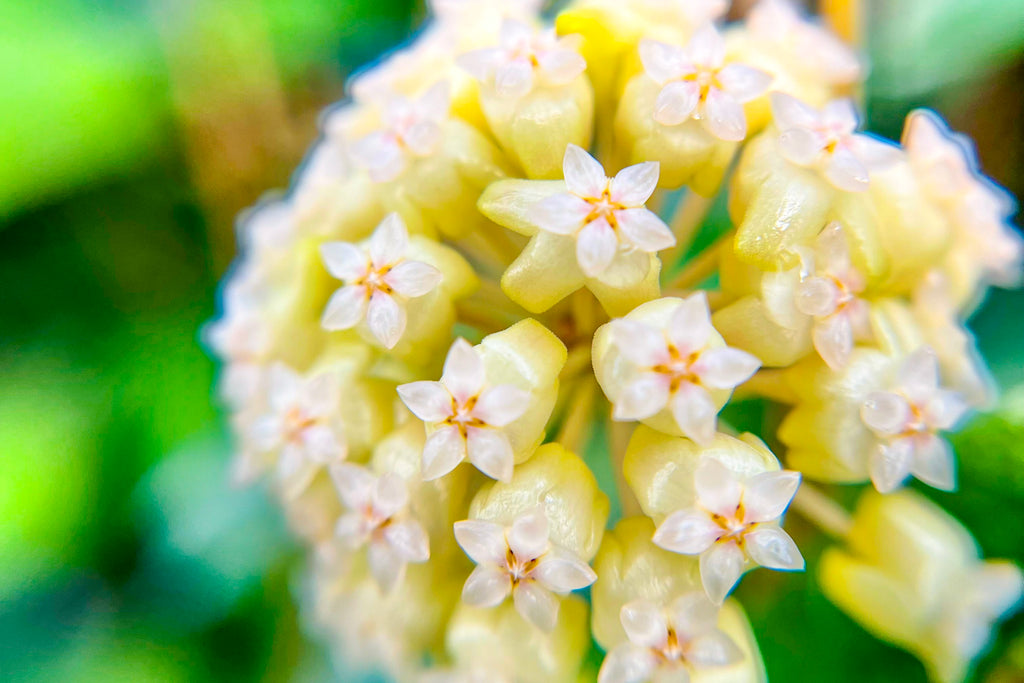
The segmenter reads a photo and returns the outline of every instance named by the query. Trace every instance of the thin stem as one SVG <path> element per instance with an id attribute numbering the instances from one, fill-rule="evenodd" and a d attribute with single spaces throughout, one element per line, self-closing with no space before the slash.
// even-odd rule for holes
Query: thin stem
<path id="1" fill-rule="evenodd" d="M 735 400 L 753 397 L 764 397 L 785 404 L 794 404 L 800 399 L 785 380 L 784 370 L 774 369 L 761 369 L 752 377 L 736 389 L 733 396 Z"/>
<path id="2" fill-rule="evenodd" d="M 459 317 L 462 321 L 473 325 L 485 332 L 491 332 L 503 329 L 517 322 L 527 316 L 526 312 L 510 300 L 496 283 L 486 278 L 482 278 L 478 289 L 470 296 L 455 303 Z"/>
<path id="3" fill-rule="evenodd" d="M 853 525 L 853 521 L 848 511 L 818 488 L 804 482 L 800 487 L 793 501 L 791 508 L 826 533 L 836 539 L 845 539 L 849 534 Z"/>
<path id="4" fill-rule="evenodd" d="M 629 441 L 636 424 L 629 422 L 620 422 L 608 419 L 609 434 L 609 445 L 615 482 L 622 513 L 624 517 L 634 516 L 642 513 L 640 505 L 632 490 L 626 481 L 624 473 L 624 458 Z"/>
<path id="5" fill-rule="evenodd" d="M 662 262 L 667 265 L 665 272 L 671 272 L 674 267 L 688 252 L 695 238 L 706 218 L 714 202 L 714 198 L 706 198 L 691 190 L 687 192 L 678 205 L 670 221 L 670 227 L 676 239 L 676 245 L 662 256 Z"/>
<path id="6" fill-rule="evenodd" d="M 568 388 L 571 393 L 567 399 L 571 401 L 555 439 L 560 444 L 569 450 L 578 453 L 583 445 L 583 437 L 587 428 L 591 425 L 596 396 L 597 385 L 593 379 L 588 377 L 580 380 Z"/>

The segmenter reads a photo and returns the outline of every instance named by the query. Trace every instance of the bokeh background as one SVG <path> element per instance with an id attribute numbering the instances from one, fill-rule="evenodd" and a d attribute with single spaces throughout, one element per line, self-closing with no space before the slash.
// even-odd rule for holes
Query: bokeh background
<path id="1" fill-rule="evenodd" d="M 425 14 L 421 2 L 410 0 L 0 0 L 0 681 L 325 681 L 333 676 L 328 659 L 307 636 L 295 607 L 298 555 L 274 506 L 260 489 L 237 491 L 226 484 L 230 444 L 211 392 L 216 368 L 199 344 L 199 327 L 214 314 L 217 284 L 234 253 L 234 215 L 268 189 L 283 186 L 315 136 L 318 111 L 342 95 L 345 74 L 409 35 Z M 905 112 L 920 105 L 935 107 L 976 139 L 985 170 L 1020 196 L 1024 186 L 1024 0 L 876 0 L 870 7 L 866 49 L 873 65 L 866 99 L 873 129 L 897 137 Z M 987 555 L 1024 559 L 1024 295 L 994 290 L 971 322 L 1004 394 L 996 414 L 976 418 L 957 439 L 962 494 L 932 494 L 972 529 Z M 924 681 L 922 669 L 910 656 L 873 640 L 823 599 L 811 576 L 758 572 L 741 588 L 773 681 Z M 977 681 L 1024 681 L 1024 618 L 1011 619 L 978 670 Z M 807 555 L 821 551 L 808 539 Z"/>

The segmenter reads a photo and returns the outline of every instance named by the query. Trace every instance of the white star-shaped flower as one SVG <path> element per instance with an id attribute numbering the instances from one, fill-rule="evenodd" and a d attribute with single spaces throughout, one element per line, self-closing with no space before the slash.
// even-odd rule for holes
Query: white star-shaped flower
<path id="1" fill-rule="evenodd" d="M 862 67 L 856 54 L 841 40 L 827 29 L 805 18 L 789 0 L 760 0 L 749 12 L 746 23 L 752 35 L 757 41 L 771 45 L 781 51 L 791 63 L 802 71 L 832 84 L 847 84 L 855 82 L 861 77 Z"/>
<path id="2" fill-rule="evenodd" d="M 373 180 L 380 182 L 395 180 L 404 172 L 412 159 L 433 156 L 443 143 L 443 123 L 448 119 L 450 104 L 449 84 L 443 81 L 435 84 L 416 100 L 393 96 L 384 105 L 381 129 L 353 142 L 351 149 L 353 161 L 367 170 Z"/>
<path id="3" fill-rule="evenodd" d="M 630 641 L 618 645 L 607 654 L 598 676 L 598 683 L 643 683 L 650 681 L 681 683 L 689 682 L 691 671 L 729 665 L 741 661 L 743 654 L 733 641 L 717 627 L 719 609 L 703 593 L 695 592 L 679 596 L 674 600 L 668 609 L 646 600 L 633 601 L 623 606 L 619 618 Z"/>
<path id="4" fill-rule="evenodd" d="M 531 399 L 530 393 L 512 385 L 488 386 L 483 362 L 477 350 L 461 337 L 454 342 L 448 353 L 440 381 L 419 381 L 398 386 L 399 397 L 411 411 L 433 429 L 424 445 L 422 471 L 424 480 L 432 480 L 448 474 L 461 462 L 466 459 L 488 476 L 501 481 L 510 481 L 514 465 L 512 445 L 502 429 L 521 417 L 528 407 Z"/>
<path id="5" fill-rule="evenodd" d="M 674 246 L 675 239 L 667 225 L 654 213 L 644 207 L 657 185 L 659 174 L 659 163 L 647 162 L 625 168 L 612 179 L 607 178 L 603 167 L 595 158 L 578 146 L 569 144 L 563 162 L 563 172 L 568 191 L 546 197 L 533 206 L 532 218 L 539 228 L 550 233 L 575 236 L 577 262 L 587 277 L 597 277 L 607 269 L 621 249 L 631 249 L 652 253 Z"/>
<path id="6" fill-rule="evenodd" d="M 464 584 L 462 598 L 466 603 L 479 607 L 499 606 L 511 593 L 516 609 L 522 617 L 545 631 L 551 631 L 557 623 L 559 602 L 555 595 L 564 595 L 592 584 L 598 578 L 589 565 L 572 552 L 551 543 L 547 518 L 542 508 L 538 507 L 519 515 L 510 527 L 479 520 L 466 520 L 455 523 L 454 530 L 457 542 L 477 566 Z"/>
<path id="7" fill-rule="evenodd" d="M 370 568 L 375 579 L 384 590 L 390 590 L 402 579 L 407 563 L 425 563 L 430 557 L 428 536 L 421 523 L 409 514 L 409 493 L 406 482 L 397 474 L 388 473 L 376 478 L 367 468 L 348 463 L 331 466 L 330 473 L 341 500 L 348 511 L 338 519 L 335 529 L 336 538 L 346 547 L 353 550 L 366 546 Z"/>
<path id="8" fill-rule="evenodd" d="M 768 568 L 780 570 L 800 570 L 804 568 L 804 561 L 795 543 L 779 525 L 779 520 L 786 510 L 799 487 L 801 477 L 798 472 L 786 470 L 760 473 L 741 482 L 732 471 L 716 459 L 704 455 L 700 461 L 694 475 L 696 502 L 694 507 L 673 512 L 658 527 L 652 541 L 666 550 L 688 555 L 699 555 L 700 572 L 705 591 L 716 604 L 721 604 L 738 580 L 749 562 Z"/>
<path id="9" fill-rule="evenodd" d="M 869 461 L 869 474 L 877 490 L 885 494 L 896 489 L 911 475 L 936 488 L 950 491 L 955 487 L 954 455 L 948 442 L 937 434 L 953 428 L 969 409 L 957 392 L 942 388 L 939 383 L 938 366 L 934 351 L 924 346 L 908 356 L 899 370 L 896 386 L 890 391 L 873 392 L 867 396 L 861 408 L 861 418 L 880 440 Z"/>
<path id="10" fill-rule="evenodd" d="M 646 73 L 662 87 L 655 104 L 654 119 L 665 127 L 678 125 L 692 118 L 698 120 L 711 135 L 726 141 L 741 141 L 746 137 L 747 123 L 742 104 L 766 92 L 773 78 L 766 72 L 738 63 L 725 64 L 725 41 L 712 24 L 707 24 L 696 32 L 687 46 L 682 48 L 651 40 L 643 40 L 639 45 L 640 56 Z"/>
<path id="11" fill-rule="evenodd" d="M 439 285 L 442 278 L 441 272 L 431 265 L 418 261 L 406 259 L 408 236 L 404 223 L 397 214 L 392 213 L 385 218 L 364 246 L 343 242 L 332 242 L 321 245 L 321 254 L 328 271 L 345 284 L 331 296 L 322 317 L 322 326 L 329 330 L 344 330 L 354 327 L 365 319 L 370 332 L 386 348 L 393 348 L 401 338 L 406 326 L 407 318 L 405 307 L 408 299 L 423 296 Z"/>
<path id="12" fill-rule="evenodd" d="M 491 86 L 499 96 L 507 98 L 518 98 L 526 95 L 538 85 L 560 86 L 571 82 L 586 70 L 586 62 L 574 46 L 576 42 L 572 36 L 559 37 L 553 27 L 536 32 L 524 22 L 512 19 L 507 19 L 502 22 L 499 46 L 472 51 L 459 57 L 456 62 L 479 81 Z"/>
<path id="13" fill-rule="evenodd" d="M 776 92 L 771 94 L 771 103 L 775 124 L 780 133 L 779 145 L 784 158 L 797 165 L 816 168 L 821 171 L 829 182 L 839 189 L 852 192 L 866 191 L 870 182 L 869 171 L 889 166 L 898 159 L 898 148 L 866 134 L 854 133 L 860 123 L 853 101 L 845 99 L 831 101 L 820 111 L 785 93 Z"/>
<path id="14" fill-rule="evenodd" d="M 844 232 L 840 224 L 831 222 L 818 237 L 813 251 L 805 250 L 802 254 L 802 276 L 795 292 L 795 306 L 801 313 L 813 317 L 812 337 L 814 346 L 824 361 L 833 369 L 843 368 L 853 348 L 855 337 L 864 335 L 868 325 L 868 304 L 857 295 L 865 288 L 864 279 L 852 265 Z"/>
<path id="15" fill-rule="evenodd" d="M 264 371 L 263 364 L 270 350 L 271 340 L 270 327 L 257 302 L 236 287 L 227 287 L 224 294 L 224 311 L 221 317 L 204 329 L 203 337 L 206 344 L 224 364 L 219 382 L 220 393 L 229 406 L 237 410 L 249 403 L 258 392 Z"/>
<path id="16" fill-rule="evenodd" d="M 713 330 L 706 295 L 699 291 L 681 302 L 664 329 L 626 318 L 613 320 L 611 324 L 612 340 L 618 350 L 633 366 L 634 374 L 617 395 L 609 397 L 614 405 L 613 417 L 618 420 L 641 420 L 653 416 L 668 406 L 678 426 L 686 436 L 699 443 L 706 444 L 713 438 L 716 428 L 718 410 L 708 389 L 731 389 L 750 378 L 761 365 L 759 360 L 750 354 L 730 347 L 707 348 Z"/>
<path id="17" fill-rule="evenodd" d="M 1007 220 L 1014 211 L 1013 201 L 1007 193 L 982 175 L 974 149 L 969 139 L 953 132 L 934 112 L 919 109 L 908 116 L 903 136 L 903 143 L 915 173 L 921 180 L 930 197 L 948 210 L 961 229 L 962 245 L 956 247 L 969 250 L 988 278 L 997 284 L 1013 285 L 1019 282 L 1024 254 L 1024 241 Z"/>
<path id="18" fill-rule="evenodd" d="M 285 495 L 291 498 L 303 492 L 319 470 L 346 457 L 347 447 L 338 413 L 340 390 L 337 378 L 330 373 L 322 373 L 306 379 L 282 363 L 276 363 L 270 367 L 266 378 L 267 404 L 269 412 L 253 420 L 249 434 L 253 446 L 261 453 L 278 453 L 277 472 L 285 487 Z"/>

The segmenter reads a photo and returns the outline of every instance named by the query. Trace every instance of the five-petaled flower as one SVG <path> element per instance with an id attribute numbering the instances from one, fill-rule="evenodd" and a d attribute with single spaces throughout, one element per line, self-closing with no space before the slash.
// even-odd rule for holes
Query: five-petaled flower
<path id="1" fill-rule="evenodd" d="M 533 206 L 532 215 L 537 227 L 550 233 L 575 236 L 577 262 L 587 277 L 597 277 L 607 269 L 621 248 L 651 253 L 674 246 L 675 239 L 668 227 L 656 214 L 644 207 L 657 185 L 659 174 L 659 163 L 647 162 L 627 167 L 611 179 L 607 178 L 603 167 L 597 160 L 580 147 L 569 144 L 564 155 L 563 172 L 568 191 L 546 197 Z"/>
<path id="2" fill-rule="evenodd" d="M 804 568 L 804 560 L 790 536 L 779 527 L 779 520 L 786 510 L 799 487 L 801 477 L 798 472 L 785 470 L 762 472 L 742 481 L 720 461 L 703 455 L 694 474 L 696 504 L 690 508 L 676 511 L 667 516 L 658 527 L 653 538 L 654 543 L 667 550 L 688 555 L 699 555 L 700 574 L 707 594 L 715 603 L 720 604 L 738 581 L 749 561 L 764 567 L 781 570 L 799 570 Z"/>
<path id="3" fill-rule="evenodd" d="M 351 146 L 351 155 L 356 164 L 366 169 L 372 179 L 377 182 L 387 182 L 397 179 L 407 168 L 413 159 L 433 156 L 443 144 L 443 125 L 449 114 L 450 102 L 450 90 L 447 82 L 441 81 L 432 86 L 416 100 L 393 96 L 383 105 L 382 128 L 354 141 Z"/>
<path id="4" fill-rule="evenodd" d="M 867 396 L 861 408 L 861 419 L 880 440 L 869 461 L 869 474 L 878 491 L 885 493 L 895 490 L 911 475 L 936 488 L 950 491 L 955 487 L 954 455 L 948 442 L 936 433 L 954 428 L 969 408 L 957 392 L 940 387 L 937 361 L 934 353 L 929 347 L 923 347 L 908 356 L 899 369 L 895 387 L 890 391 L 873 392 Z"/>
<path id="5" fill-rule="evenodd" d="M 555 594 L 563 595 L 590 585 L 598 578 L 589 565 L 573 553 L 550 542 L 548 521 L 543 509 L 538 506 L 517 516 L 509 528 L 496 523 L 478 520 L 466 520 L 454 523 L 455 539 L 477 566 L 465 582 L 462 594 L 464 602 L 479 607 L 495 607 L 512 594 L 515 608 L 522 617 L 545 631 L 551 631 L 557 623 L 559 602 Z"/>
<path id="6" fill-rule="evenodd" d="M 501 97 L 514 98 L 525 96 L 537 85 L 559 86 L 570 82 L 586 70 L 586 62 L 574 47 L 576 41 L 573 36 L 559 37 L 553 28 L 535 31 L 527 23 L 507 18 L 501 25 L 500 46 L 475 50 L 458 57 L 458 64 L 477 79 L 493 87 L 495 92 Z"/>
<path id="7" fill-rule="evenodd" d="M 818 168 L 830 183 L 839 189 L 851 192 L 861 192 L 867 190 L 870 181 L 869 172 L 890 165 L 898 158 L 899 149 L 869 135 L 855 133 L 859 120 L 853 101 L 846 99 L 829 101 L 820 112 L 790 95 L 776 91 L 770 97 L 775 124 L 779 131 L 779 146 L 784 157 L 796 165 Z"/>
<path id="8" fill-rule="evenodd" d="M 434 266 L 418 261 L 406 259 L 408 236 L 404 223 L 397 214 L 392 213 L 382 221 L 364 247 L 345 242 L 332 242 L 321 245 L 321 254 L 328 271 L 345 284 L 331 296 L 322 317 L 322 326 L 329 330 L 341 330 L 353 328 L 365 319 L 370 332 L 386 348 L 394 348 L 405 330 L 407 319 L 405 307 L 408 299 L 423 296 L 439 285 L 443 274 Z"/>
<path id="9" fill-rule="evenodd" d="M 402 579 L 407 563 L 425 563 L 430 557 L 428 536 L 422 524 L 409 514 L 409 491 L 406 483 L 398 474 L 388 473 L 377 477 L 364 467 L 348 463 L 331 465 L 330 473 L 339 496 L 348 511 L 337 520 L 335 534 L 339 541 L 350 550 L 366 546 L 369 565 L 373 576 L 384 590 L 390 590 Z"/>
<path id="10" fill-rule="evenodd" d="M 750 354 L 730 347 L 708 348 L 713 330 L 706 295 L 699 291 L 679 303 L 665 329 L 626 318 L 611 321 L 612 340 L 618 350 L 633 367 L 632 376 L 611 399 L 614 405 L 613 417 L 618 420 L 642 420 L 658 413 L 668 407 L 678 427 L 686 436 L 703 445 L 711 441 L 716 429 L 718 408 L 708 389 L 731 389 L 750 378 L 760 366 L 760 361 Z"/>
<path id="11" fill-rule="evenodd" d="M 432 480 L 447 474 L 466 458 L 487 476 L 506 482 L 512 477 L 514 453 L 509 438 L 502 430 L 523 415 L 531 401 L 529 392 L 511 385 L 488 386 L 483 362 L 477 350 L 461 337 L 454 342 L 447 356 L 440 381 L 418 381 L 398 386 L 398 393 L 405 405 L 418 417 L 433 428 L 424 445 L 422 472 L 424 480 Z"/>
<path id="12" fill-rule="evenodd" d="M 282 363 L 275 363 L 269 369 L 266 379 L 267 405 L 269 412 L 255 419 L 250 430 L 251 443 L 260 453 L 277 453 L 277 473 L 284 486 L 286 496 L 293 497 L 303 492 L 321 468 L 344 459 L 348 452 L 338 411 L 340 400 L 340 389 L 337 378 L 329 372 L 317 374 L 307 379 Z"/>
<path id="13" fill-rule="evenodd" d="M 620 620 L 629 640 L 617 646 L 608 653 L 598 674 L 598 683 L 644 683 L 648 681 L 685 683 L 690 679 L 690 671 L 729 665 L 742 660 L 743 654 L 727 634 L 717 628 L 719 610 L 702 592 L 692 592 L 677 597 L 667 609 L 648 600 L 637 600 L 622 606 Z"/>
<path id="14" fill-rule="evenodd" d="M 662 87 L 655 104 L 654 119 L 662 125 L 676 126 L 692 118 L 700 121 L 710 134 L 724 141 L 741 141 L 746 137 L 747 123 L 742 104 L 758 97 L 768 90 L 772 77 L 765 72 L 739 63 L 725 64 L 725 41 L 712 24 L 707 24 L 696 32 L 688 45 L 682 48 L 651 40 L 644 40 L 639 46 L 640 56 L 646 73 Z"/>

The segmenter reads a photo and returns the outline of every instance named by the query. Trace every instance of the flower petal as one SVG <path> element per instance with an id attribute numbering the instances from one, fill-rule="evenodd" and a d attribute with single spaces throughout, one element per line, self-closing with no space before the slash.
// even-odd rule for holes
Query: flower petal
<path id="1" fill-rule="evenodd" d="M 471 414 L 476 418 L 493 427 L 504 427 L 521 417 L 529 407 L 532 398 L 530 392 L 511 385 L 499 385 L 484 389 L 474 407 Z"/>
<path id="2" fill-rule="evenodd" d="M 369 263 L 367 256 L 364 252 L 353 244 L 345 242 L 331 242 L 320 245 L 320 252 L 326 268 L 333 277 L 346 282 L 357 279 L 366 274 Z"/>
<path id="3" fill-rule="evenodd" d="M 795 305 L 800 312 L 810 316 L 823 317 L 833 314 L 838 306 L 839 291 L 832 278 L 818 277 L 808 277 L 799 283 L 796 288 Z"/>
<path id="4" fill-rule="evenodd" d="M 688 644 L 685 655 L 687 661 L 696 667 L 715 667 L 726 666 L 741 661 L 744 655 L 740 649 L 727 634 L 722 631 L 716 629 L 693 640 Z"/>
<path id="5" fill-rule="evenodd" d="M 389 524 L 384 531 L 384 537 L 398 556 L 409 562 L 420 563 L 429 560 L 430 554 L 428 536 L 422 525 L 416 520 L 408 519 Z"/>
<path id="6" fill-rule="evenodd" d="M 888 493 L 897 489 L 908 478 L 913 462 L 913 440 L 909 438 L 901 438 L 886 444 L 879 444 L 870 456 L 868 464 L 869 474 L 876 489 L 881 493 Z"/>
<path id="7" fill-rule="evenodd" d="M 710 518 L 707 513 L 700 510 L 690 509 L 672 512 L 658 527 L 652 539 L 655 544 L 667 550 L 682 554 L 693 555 L 702 553 L 712 546 L 724 533 L 723 529 Z"/>
<path id="8" fill-rule="evenodd" d="M 681 302 L 674 312 L 670 320 L 668 331 L 669 337 L 678 350 L 685 356 L 703 348 L 707 343 L 713 329 L 711 322 L 709 308 L 705 292 L 697 292 Z"/>
<path id="9" fill-rule="evenodd" d="M 924 417 L 930 428 L 934 430 L 948 430 L 956 426 L 969 409 L 968 405 L 958 392 L 944 389 L 939 389 L 933 393 L 924 408 Z"/>
<path id="10" fill-rule="evenodd" d="M 362 320 L 366 312 L 369 295 L 368 288 L 362 285 L 350 285 L 338 289 L 330 298 L 321 319 L 322 327 L 330 331 L 343 330 L 352 328 Z"/>
<path id="11" fill-rule="evenodd" d="M 749 353 L 730 347 L 723 347 L 707 350 L 701 353 L 697 361 L 691 365 L 691 369 L 700 379 L 701 383 L 705 386 L 717 389 L 731 389 L 751 378 L 761 366 L 760 360 Z"/>
<path id="12" fill-rule="evenodd" d="M 715 514 L 725 517 L 730 517 L 734 516 L 740 504 L 743 489 L 735 474 L 716 458 L 705 456 L 700 459 L 694 474 L 694 488 L 700 505 L 705 509 Z"/>
<path id="13" fill-rule="evenodd" d="M 663 609 L 658 605 L 647 600 L 635 600 L 624 605 L 620 611 L 620 621 L 631 643 L 649 648 L 662 648 L 667 642 L 669 626 Z"/>
<path id="14" fill-rule="evenodd" d="M 372 504 L 375 513 L 385 519 L 392 517 L 407 507 L 409 499 L 408 488 L 404 480 L 399 475 L 392 473 L 387 473 L 377 478 L 373 489 Z"/>
<path id="15" fill-rule="evenodd" d="M 439 285 L 443 277 L 441 272 L 433 266 L 419 261 L 406 260 L 401 262 L 388 272 L 382 280 L 402 296 L 413 298 L 425 295 Z"/>
<path id="16" fill-rule="evenodd" d="M 702 109 L 702 123 L 711 134 L 724 141 L 741 141 L 746 137 L 747 125 L 745 114 L 742 106 L 738 100 L 729 93 L 713 87 L 708 90 Z"/>
<path id="17" fill-rule="evenodd" d="M 900 389 L 912 402 L 924 404 L 932 398 L 939 386 L 939 379 L 937 358 L 933 350 L 928 347 L 921 347 L 907 357 L 900 368 L 898 381 Z"/>
<path id="18" fill-rule="evenodd" d="M 424 446 L 422 468 L 422 476 L 425 481 L 439 478 L 454 470 L 456 466 L 466 458 L 467 448 L 466 441 L 455 426 L 447 426 L 438 429 L 429 435 Z"/>
<path id="19" fill-rule="evenodd" d="M 479 520 L 465 520 L 457 522 L 453 525 L 454 535 L 458 543 L 470 558 L 478 564 L 490 564 L 502 567 L 506 566 L 506 559 L 508 547 L 504 528 L 496 523 Z"/>
<path id="20" fill-rule="evenodd" d="M 812 340 L 815 349 L 828 366 L 835 371 L 844 367 L 853 349 L 854 343 L 854 336 L 851 318 L 842 311 L 822 319 L 816 320 L 812 328 Z"/>
<path id="21" fill-rule="evenodd" d="M 579 146 L 570 143 L 566 149 L 563 161 L 563 173 L 566 184 L 570 192 L 582 198 L 599 198 L 607 187 L 608 181 L 601 163 Z"/>
<path id="22" fill-rule="evenodd" d="M 655 102 L 653 117 L 656 122 L 665 126 L 675 126 L 683 123 L 692 117 L 700 101 L 700 87 L 693 81 L 673 81 L 665 85 L 659 93 Z"/>
<path id="23" fill-rule="evenodd" d="M 584 561 L 570 552 L 561 548 L 554 547 L 543 556 L 533 572 L 533 577 L 549 590 L 555 593 L 563 594 L 589 586 L 596 581 L 597 576 L 593 569 Z"/>
<path id="24" fill-rule="evenodd" d="M 467 456 L 470 462 L 486 475 L 494 479 L 505 482 L 511 480 L 514 464 L 514 457 L 512 448 L 507 436 L 498 429 L 469 427 L 468 431 Z"/>
<path id="25" fill-rule="evenodd" d="M 711 22 L 704 24 L 695 32 L 687 46 L 687 51 L 690 57 L 698 66 L 716 68 L 722 65 L 725 55 L 725 41 Z"/>
<path id="26" fill-rule="evenodd" d="M 720 609 L 718 605 L 711 602 L 703 591 L 694 591 L 680 596 L 673 601 L 670 608 L 672 626 L 676 632 L 687 640 L 712 632 L 716 629 Z"/>
<path id="27" fill-rule="evenodd" d="M 778 139 L 779 149 L 785 159 L 800 166 L 809 166 L 815 163 L 823 149 L 820 139 L 811 131 L 799 128 L 793 128 L 782 132 Z"/>
<path id="28" fill-rule="evenodd" d="M 615 211 L 615 217 L 622 235 L 628 243 L 640 251 L 647 253 L 654 253 L 671 247 L 676 244 L 676 239 L 667 225 L 653 212 L 645 208 L 634 208 Z"/>
<path id="29" fill-rule="evenodd" d="M 385 593 L 392 591 L 401 581 L 405 573 L 406 563 L 389 544 L 382 541 L 373 541 L 369 544 L 367 557 L 371 572 L 374 578 Z"/>
<path id="30" fill-rule="evenodd" d="M 684 381 L 676 391 L 670 403 L 671 411 L 678 426 L 687 437 L 699 444 L 708 445 L 714 437 L 717 424 L 717 409 L 708 392 L 703 388 Z"/>
<path id="31" fill-rule="evenodd" d="M 501 64 L 494 70 L 494 88 L 498 95 L 505 98 L 518 98 L 527 94 L 533 89 L 534 81 L 533 65 L 525 59 L 515 59 Z"/>
<path id="32" fill-rule="evenodd" d="M 917 479 L 937 489 L 950 491 L 955 489 L 955 457 L 951 446 L 946 440 L 933 434 L 924 434 L 915 439 L 915 447 L 911 465 L 911 472 Z"/>
<path id="33" fill-rule="evenodd" d="M 773 92 L 770 97 L 770 102 L 775 124 L 781 132 L 797 129 L 809 129 L 818 127 L 821 122 L 821 116 L 816 110 L 793 96 L 780 92 Z"/>
<path id="34" fill-rule="evenodd" d="M 580 232 L 577 238 L 576 251 L 577 261 L 584 274 L 589 277 L 597 277 L 606 270 L 614 258 L 618 250 L 618 240 L 615 232 L 606 219 L 602 216 L 588 223 Z"/>
<path id="35" fill-rule="evenodd" d="M 748 556 L 756 563 L 767 568 L 779 570 L 802 570 L 805 564 L 801 554 L 791 537 L 783 530 L 774 526 L 760 526 L 744 534 L 744 543 Z"/>
<path id="36" fill-rule="evenodd" d="M 547 51 L 537 56 L 537 60 L 546 81 L 553 85 L 561 85 L 569 83 L 586 70 L 587 65 L 585 59 L 575 50 L 561 48 Z"/>
<path id="37" fill-rule="evenodd" d="M 801 473 L 784 469 L 783 471 L 763 472 L 752 477 L 744 483 L 742 498 L 744 510 L 744 522 L 749 524 L 773 521 L 781 517 L 791 502 L 801 482 Z"/>
<path id="38" fill-rule="evenodd" d="M 366 468 L 349 463 L 339 463 L 329 467 L 329 472 L 342 503 L 350 510 L 360 510 L 371 502 L 376 481 L 375 477 Z"/>
<path id="39" fill-rule="evenodd" d="M 860 416 L 864 423 L 876 433 L 884 435 L 894 435 L 903 431 L 911 417 L 911 407 L 904 397 L 898 394 L 890 392 L 871 392 L 866 398 L 860 409 Z"/>
<path id="40" fill-rule="evenodd" d="M 771 75 L 758 69 L 742 64 L 727 64 L 717 73 L 717 78 L 726 92 L 731 95 L 739 102 L 747 102 L 758 97 L 767 91 L 773 79 Z"/>
<path id="41" fill-rule="evenodd" d="M 836 188 L 850 192 L 863 192 L 867 190 L 870 182 L 869 171 L 851 150 L 840 147 L 833 152 L 829 161 L 825 168 L 825 176 Z"/>
<path id="42" fill-rule="evenodd" d="M 400 216 L 396 213 L 390 213 L 378 226 L 370 238 L 368 244 L 370 257 L 374 268 L 379 269 L 394 263 L 404 256 L 408 242 L 408 235 L 406 227 Z"/>
<path id="43" fill-rule="evenodd" d="M 554 629 L 557 622 L 559 603 L 556 597 L 533 581 L 521 581 L 513 588 L 513 597 L 515 608 L 522 617 L 544 631 L 549 632 Z"/>
<path id="44" fill-rule="evenodd" d="M 466 580 L 462 592 L 462 600 L 470 605 L 483 608 L 496 606 L 504 601 L 512 591 L 511 576 L 507 573 L 489 565 L 478 565 Z"/>
<path id="45" fill-rule="evenodd" d="M 614 420 L 642 420 L 652 416 L 663 410 L 668 403 L 670 395 L 670 379 L 665 374 L 647 372 L 626 383 L 614 398 L 613 415 Z"/>
<path id="46" fill-rule="evenodd" d="M 568 193 L 559 193 L 541 199 L 530 208 L 530 218 L 539 229 L 552 233 L 564 235 L 575 234 L 584 224 L 592 208 L 590 204 L 574 194 Z"/>
<path id="47" fill-rule="evenodd" d="M 483 363 L 478 353 L 469 342 L 459 337 L 452 345 L 445 360 L 441 381 L 458 403 L 463 404 L 470 398 L 479 394 L 483 388 L 486 379 Z"/>
<path id="48" fill-rule="evenodd" d="M 693 71 L 694 67 L 683 50 L 678 47 L 654 40 L 645 39 L 640 42 L 638 50 L 645 73 L 658 83 L 663 84 L 677 79 Z"/>
<path id="49" fill-rule="evenodd" d="M 538 505 L 516 517 L 507 534 L 508 546 L 519 561 L 526 562 L 541 557 L 550 548 L 549 533 L 549 524 L 543 507 Z"/>
<path id="50" fill-rule="evenodd" d="M 397 386 L 397 393 L 405 405 L 420 419 L 427 423 L 439 422 L 452 415 L 452 398 L 449 392 L 440 382 L 430 381 L 419 381 Z"/>
<path id="51" fill-rule="evenodd" d="M 717 543 L 701 555 L 699 563 L 702 582 L 709 598 L 716 604 L 721 604 L 744 572 L 745 562 L 743 551 L 732 541 L 723 543 Z"/>
<path id="52" fill-rule="evenodd" d="M 610 182 L 610 198 L 612 202 L 631 208 L 642 207 L 653 193 L 657 186 L 660 172 L 660 164 L 656 162 L 644 162 L 623 168 Z"/>
<path id="53" fill-rule="evenodd" d="M 637 646 L 630 643 L 622 643 L 614 648 L 605 657 L 598 674 L 598 683 L 644 683 L 650 680 L 657 666 L 657 661 L 654 654 L 647 648 Z"/>
<path id="54" fill-rule="evenodd" d="M 399 341 L 406 328 L 407 318 L 404 307 L 397 302 L 394 297 L 377 289 L 372 295 L 367 310 L 367 325 L 374 337 L 387 349 L 393 348 Z"/>
<path id="55" fill-rule="evenodd" d="M 619 352 L 635 365 L 640 368 L 649 368 L 669 361 L 669 354 L 666 344 L 665 337 L 662 331 L 648 324 L 624 318 L 609 322 L 612 340 Z"/>

